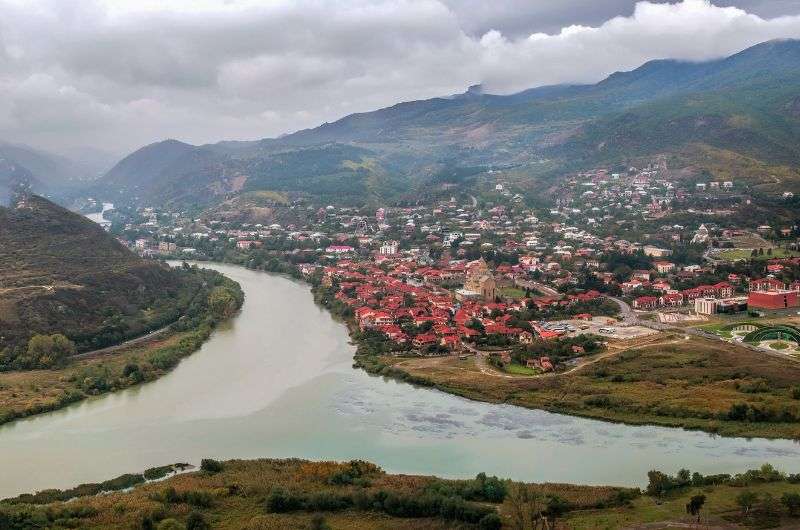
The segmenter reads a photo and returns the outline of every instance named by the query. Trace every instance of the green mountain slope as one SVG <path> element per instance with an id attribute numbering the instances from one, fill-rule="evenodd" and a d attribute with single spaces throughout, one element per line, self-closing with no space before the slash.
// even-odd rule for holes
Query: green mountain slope
<path id="1" fill-rule="evenodd" d="M 157 185 L 140 187 L 149 200 L 188 202 L 201 199 L 198 189 L 212 202 L 242 190 L 275 190 L 327 196 L 332 193 L 355 200 L 416 197 L 420 188 L 430 191 L 447 183 L 447 175 L 461 175 L 466 169 L 477 178 L 489 168 L 509 169 L 524 179 L 542 173 L 542 160 L 553 174 L 599 163 L 618 162 L 637 156 L 685 151 L 688 146 L 705 145 L 753 158 L 767 165 L 800 165 L 800 41 L 784 40 L 760 44 L 724 59 L 701 63 L 666 60 L 652 61 L 630 72 L 619 72 L 594 85 L 542 87 L 507 96 L 484 94 L 477 86 L 458 96 L 402 103 L 372 112 L 360 113 L 276 139 L 247 142 L 228 142 L 192 148 L 193 157 L 161 158 Z M 147 182 L 148 164 L 132 165 L 121 181 L 116 167 L 106 178 L 108 184 L 134 186 L 136 179 Z M 131 155 L 130 159 L 157 149 L 151 146 Z"/>

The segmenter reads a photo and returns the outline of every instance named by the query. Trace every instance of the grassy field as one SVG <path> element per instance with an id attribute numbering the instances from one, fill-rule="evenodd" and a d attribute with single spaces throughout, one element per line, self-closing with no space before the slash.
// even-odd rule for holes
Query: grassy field
<path id="1" fill-rule="evenodd" d="M 778 438 L 800 438 L 800 392 L 800 362 L 757 353 L 734 344 L 693 337 L 686 341 L 682 335 L 664 334 L 654 344 L 625 349 L 570 373 L 552 376 L 511 378 L 494 376 L 481 372 L 474 363 L 464 363 L 452 357 L 436 359 L 412 359 L 382 358 L 382 362 L 400 371 L 384 369 L 390 375 L 407 375 L 413 380 L 430 384 L 442 390 L 473 399 L 491 402 L 507 402 L 526 407 L 635 424 L 652 424 L 706 430 L 724 435 Z"/>
<path id="2" fill-rule="evenodd" d="M 719 253 L 720 259 L 731 261 L 746 260 L 751 259 L 764 261 L 770 259 L 800 256 L 800 253 L 793 251 L 780 248 L 773 248 L 771 253 L 769 254 L 765 251 L 763 255 L 751 256 L 752 250 L 750 249 L 737 249 L 725 250 Z"/>
<path id="3" fill-rule="evenodd" d="M 541 528 L 582 530 L 639 528 L 648 523 L 650 528 L 683 528 L 697 520 L 685 512 L 691 496 L 706 496 L 699 517 L 705 528 L 782 527 L 797 528 L 798 520 L 781 501 L 785 494 L 800 494 L 796 478 L 777 473 L 768 479 L 756 472 L 743 481 L 744 474 L 715 485 L 678 487 L 666 493 L 647 495 L 636 489 L 601 486 L 518 483 L 481 474 L 470 480 L 449 480 L 426 476 L 388 474 L 369 462 L 315 462 L 293 459 L 285 460 L 263 459 L 256 460 L 206 461 L 201 470 L 176 475 L 142 484 L 142 475 L 128 475 L 106 482 L 117 491 L 99 495 L 100 485 L 83 485 L 68 492 L 52 490 L 0 501 L 0 525 L 3 529 L 54 528 L 114 529 L 151 528 L 162 530 L 317 529 L 357 530 L 364 529 L 524 529 Z M 746 517 L 736 500 L 745 490 L 756 495 Z M 168 465 L 153 478 L 172 471 Z"/>
<path id="4" fill-rule="evenodd" d="M 510 374 L 528 376 L 535 375 L 540 372 L 535 369 L 520 365 L 516 364 L 508 364 L 503 367 L 503 371 Z"/>
<path id="5" fill-rule="evenodd" d="M 564 522 L 572 530 L 584 530 L 634 528 L 640 525 L 669 521 L 676 523 L 672 528 L 678 528 L 677 524 L 693 524 L 697 519 L 686 514 L 686 506 L 692 496 L 705 494 L 706 500 L 700 516 L 701 522 L 700 528 L 709 528 L 705 525 L 714 525 L 718 528 L 769 527 L 780 525 L 780 520 L 771 519 L 772 524 L 759 524 L 759 521 L 747 520 L 742 517 L 742 510 L 736 503 L 736 497 L 745 490 L 755 493 L 764 500 L 769 495 L 778 501 L 784 493 L 800 493 L 800 486 L 786 483 L 768 483 L 743 488 L 722 485 L 718 486 L 689 488 L 658 499 L 648 496 L 643 496 L 633 501 L 630 506 L 600 510 L 576 512 L 569 514 Z M 784 518 L 785 528 L 795 528 L 796 521 L 789 521 Z"/>
<path id="6" fill-rule="evenodd" d="M 525 290 L 514 287 L 506 287 L 498 289 L 500 297 L 506 297 L 516 299 L 520 299 L 525 298 Z"/>
<path id="7" fill-rule="evenodd" d="M 365 462 L 345 463 L 263 459 L 248 461 L 234 460 L 223 463 L 219 472 L 199 471 L 176 475 L 163 481 L 141 485 L 130 491 L 80 498 L 67 503 L 29 504 L 35 501 L 48 503 L 51 497 L 10 499 L 0 503 L 0 528 L 38 528 L 34 525 L 25 526 L 23 517 L 16 516 L 19 526 L 3 525 L 4 514 L 11 520 L 10 514 L 27 513 L 29 518 L 50 519 L 53 527 L 69 527 L 115 529 L 145 528 L 145 519 L 155 528 L 184 529 L 189 518 L 202 518 L 208 526 L 197 527 L 217 530 L 311 528 L 358 529 L 406 529 L 479 528 L 478 521 L 469 515 L 470 511 L 495 515 L 495 525 L 480 528 L 499 528 L 508 506 L 502 503 L 511 483 L 493 478 L 455 481 L 422 476 L 386 474 L 376 466 Z M 618 504 L 621 491 L 629 498 L 637 495 L 636 490 L 612 487 L 541 484 L 524 486 L 542 498 L 557 497 L 565 502 L 567 509 L 585 509 Z M 312 524 L 315 513 L 323 515 L 326 526 Z M 61 517 L 64 526 L 52 524 L 52 520 L 65 513 L 73 517 Z M 281 504 L 275 503 L 278 490 L 285 501 Z M 447 506 L 442 513 L 437 513 L 437 504 Z M 173 527 L 164 522 L 171 519 L 176 523 Z M 291 502 L 303 498 L 301 504 Z"/>
<path id="8" fill-rule="evenodd" d="M 700 329 L 712 333 L 714 333 L 724 338 L 728 338 L 729 339 L 733 337 L 733 334 L 730 330 L 722 329 L 729 325 L 728 323 L 712 323 L 698 326 L 694 326 Z"/>

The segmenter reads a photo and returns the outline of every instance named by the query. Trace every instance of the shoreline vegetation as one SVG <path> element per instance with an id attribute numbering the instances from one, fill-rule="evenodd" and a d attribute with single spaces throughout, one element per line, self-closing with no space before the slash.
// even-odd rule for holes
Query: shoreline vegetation
<path id="1" fill-rule="evenodd" d="M 113 392 L 158 379 L 176 366 L 181 359 L 197 351 L 209 337 L 218 324 L 231 318 L 241 307 L 245 296 L 238 283 L 215 271 L 184 265 L 182 273 L 197 276 L 192 293 L 186 293 L 184 311 L 165 331 L 147 339 L 120 345 L 111 352 L 82 352 L 74 358 L 67 357 L 48 369 L 11 370 L 0 372 L 0 425 L 42 413 L 54 411 L 87 398 Z"/>
<path id="2" fill-rule="evenodd" d="M 432 476 L 390 474 L 370 462 L 355 460 L 347 462 L 311 461 L 296 459 L 217 460 L 203 459 L 197 471 L 185 463 L 154 467 L 140 473 L 131 473 L 98 483 L 83 484 L 67 490 L 50 489 L 0 500 L 0 528 L 15 530 L 34 528 L 115 528 L 151 530 L 252 529 L 292 528 L 407 529 L 474 528 L 478 530 L 568 528 L 576 530 L 627 528 L 667 528 L 697 525 L 718 528 L 749 528 L 794 527 L 800 517 L 800 476 L 783 473 L 768 464 L 739 474 L 702 475 L 684 468 L 674 475 L 655 470 L 649 471 L 645 488 L 518 482 L 481 473 L 472 479 L 444 479 Z"/>
<path id="3" fill-rule="evenodd" d="M 353 317 L 352 309 L 336 300 L 317 278 L 303 276 L 294 264 L 274 256 L 253 260 L 251 253 L 226 255 L 226 261 L 252 269 L 282 274 L 310 285 L 315 301 L 344 323 L 356 348 L 353 365 L 373 375 L 392 378 L 478 401 L 511 404 L 527 408 L 629 425 L 650 425 L 702 431 L 721 436 L 800 440 L 800 367 L 773 357 L 755 358 L 749 350 L 704 338 L 668 333 L 656 343 L 632 347 L 620 346 L 618 352 L 598 355 L 595 361 L 573 372 L 539 377 L 521 376 L 515 377 L 486 375 L 486 367 L 478 367 L 474 357 L 464 360 L 461 356 L 427 357 L 392 355 L 388 342 L 379 340 L 372 334 L 361 333 Z"/>

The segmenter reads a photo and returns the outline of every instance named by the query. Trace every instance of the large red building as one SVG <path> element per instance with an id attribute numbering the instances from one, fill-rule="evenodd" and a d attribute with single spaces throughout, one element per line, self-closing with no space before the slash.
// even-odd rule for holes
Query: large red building
<path id="1" fill-rule="evenodd" d="M 748 307 L 755 309 L 766 309 L 771 310 L 793 308 L 800 307 L 798 299 L 798 291 L 781 290 L 761 291 L 750 291 L 748 298 Z"/>

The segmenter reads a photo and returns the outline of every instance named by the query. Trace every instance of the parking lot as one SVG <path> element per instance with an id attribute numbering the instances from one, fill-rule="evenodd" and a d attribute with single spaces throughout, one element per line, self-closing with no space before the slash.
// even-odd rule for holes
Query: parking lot
<path id="1" fill-rule="evenodd" d="M 647 336 L 657 334 L 658 331 L 642 326 L 635 326 L 626 325 L 615 319 L 610 317 L 599 317 L 595 316 L 590 320 L 567 320 L 548 322 L 545 328 L 558 330 L 559 326 L 563 326 L 566 329 L 565 336 L 575 336 L 589 333 L 604 337 L 611 339 L 622 340 L 628 340 Z"/>

